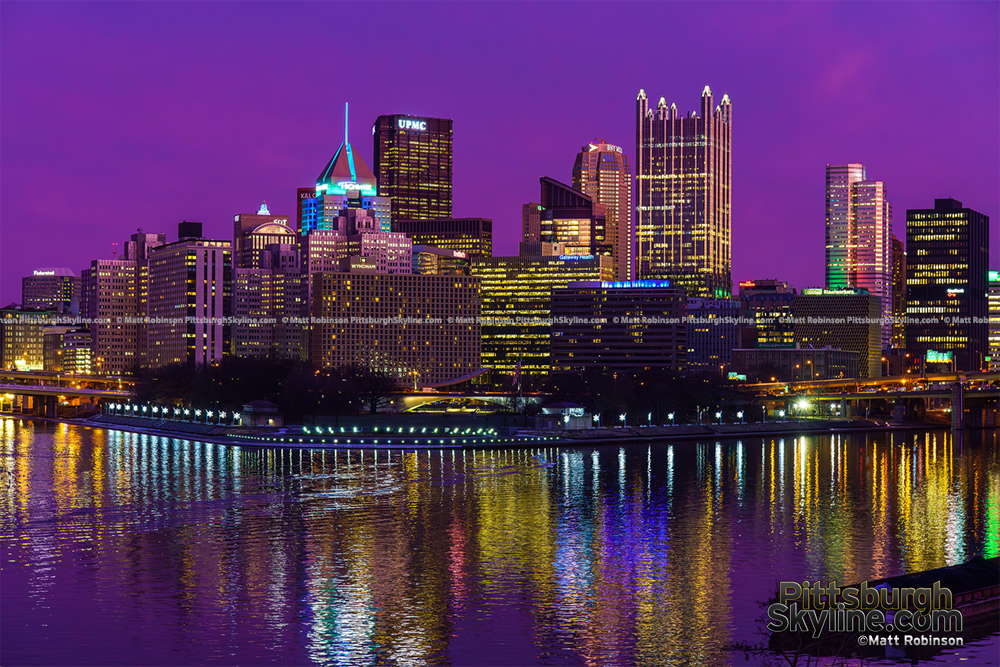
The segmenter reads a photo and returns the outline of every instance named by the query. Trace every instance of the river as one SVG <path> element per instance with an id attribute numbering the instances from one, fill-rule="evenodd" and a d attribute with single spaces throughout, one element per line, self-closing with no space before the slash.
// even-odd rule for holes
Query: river
<path id="1" fill-rule="evenodd" d="M 907 431 L 711 440 L 620 446 L 390 452 L 239 448 L 78 426 L 3 418 L 0 470 L 0 663 L 6 665 L 356 665 L 379 664 L 511 665 L 746 664 L 745 653 L 727 650 L 735 642 L 759 643 L 763 604 L 782 580 L 831 580 L 852 583 L 1000 555 L 1000 460 L 997 431 Z M 933 663 L 997 664 L 1000 633 L 937 654 Z"/>

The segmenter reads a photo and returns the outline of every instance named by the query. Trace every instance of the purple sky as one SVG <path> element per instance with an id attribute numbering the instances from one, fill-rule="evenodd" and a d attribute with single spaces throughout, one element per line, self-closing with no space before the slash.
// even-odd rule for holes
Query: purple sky
<path id="1" fill-rule="evenodd" d="M 991 266 L 998 266 L 1000 203 L 1000 6 L 996 2 L 684 3 L 237 3 L 46 3 L 3 1 L 0 13 L 0 305 L 20 300 L 20 278 L 41 266 L 66 266 L 79 273 L 93 258 L 106 258 L 134 230 L 165 231 L 173 241 L 180 219 L 203 221 L 207 236 L 230 239 L 233 213 L 254 212 L 263 198 L 273 213 L 292 215 L 296 188 L 311 184 L 342 141 L 344 101 L 351 103 L 351 138 L 371 164 L 371 125 L 381 112 L 454 118 L 454 215 L 493 218 L 495 254 L 516 254 L 521 204 L 538 198 L 540 175 L 569 182 L 575 153 L 595 136 L 623 146 L 631 162 L 635 152 L 635 96 L 642 86 L 653 101 L 663 96 L 684 112 L 697 109 L 704 84 L 733 99 L 733 279 L 782 278 L 800 288 L 821 285 L 824 278 L 824 168 L 827 163 L 863 162 L 871 179 L 885 180 L 894 210 L 896 236 L 905 237 L 905 209 L 930 207 L 934 197 L 952 196 L 991 216 Z"/>

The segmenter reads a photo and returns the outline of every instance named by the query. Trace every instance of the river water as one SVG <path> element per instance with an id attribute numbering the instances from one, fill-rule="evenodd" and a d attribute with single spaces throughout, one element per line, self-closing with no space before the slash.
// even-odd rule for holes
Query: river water
<path id="1" fill-rule="evenodd" d="M 944 431 L 750 438 L 599 447 L 400 452 L 247 449 L 68 425 L 2 419 L 0 473 L 0 664 L 8 665 L 347 665 L 392 664 L 509 665 L 746 664 L 745 653 L 726 650 L 735 642 L 760 643 L 761 608 L 780 580 L 856 582 L 1000 555 L 1000 461 L 997 430 L 954 435 Z M 933 662 L 987 664 L 1000 661 L 1000 634 L 939 653 Z"/>

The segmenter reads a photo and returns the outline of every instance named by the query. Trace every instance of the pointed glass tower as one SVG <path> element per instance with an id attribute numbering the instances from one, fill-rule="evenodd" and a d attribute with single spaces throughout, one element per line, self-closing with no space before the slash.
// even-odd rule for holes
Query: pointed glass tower
<path id="1" fill-rule="evenodd" d="M 347 105 L 345 103 L 345 128 L 344 141 L 319 175 L 314 188 L 298 188 L 297 230 L 301 235 L 313 230 L 329 230 L 334 228 L 336 219 L 344 208 L 360 208 L 369 210 L 380 223 L 381 231 L 388 232 L 391 227 L 390 198 L 378 196 L 378 182 L 375 175 L 349 141 Z"/>

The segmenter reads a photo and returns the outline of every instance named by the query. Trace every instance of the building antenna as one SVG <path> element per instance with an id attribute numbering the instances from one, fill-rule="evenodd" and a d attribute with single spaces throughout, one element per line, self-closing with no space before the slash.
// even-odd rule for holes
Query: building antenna
<path id="1" fill-rule="evenodd" d="M 112 245 L 112 250 L 113 260 L 117 260 L 117 251 L 118 253 L 117 246 L 117 242 L 113 242 Z"/>
<path id="2" fill-rule="evenodd" d="M 349 103 L 345 102 L 345 139 L 344 141 L 345 145 L 349 145 L 348 136 L 348 104 Z"/>

